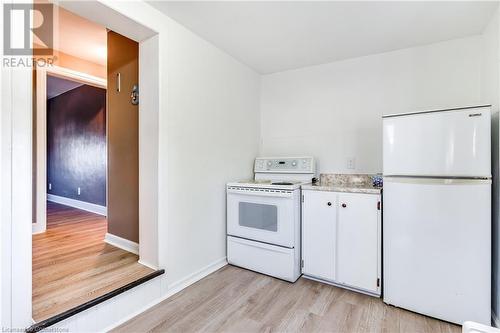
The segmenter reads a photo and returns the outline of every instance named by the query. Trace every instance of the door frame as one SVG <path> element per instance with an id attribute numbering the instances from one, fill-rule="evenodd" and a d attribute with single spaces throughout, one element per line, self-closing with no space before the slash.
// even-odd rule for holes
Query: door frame
<path id="1" fill-rule="evenodd" d="M 36 66 L 36 121 L 36 151 L 36 187 L 35 191 L 36 211 L 35 221 L 32 225 L 32 230 L 33 234 L 45 232 L 47 221 L 46 203 L 47 199 L 47 76 L 49 75 L 78 82 L 107 90 L 107 81 L 108 80 L 59 66 L 45 67 Z"/>
<path id="2" fill-rule="evenodd" d="M 33 324 L 32 315 L 32 168 L 33 147 L 32 142 L 32 91 L 33 77 L 32 68 L 12 68 L 0 67 L 1 100 L 2 111 L 0 115 L 0 150 L 2 158 L 0 165 L 0 183 L 4 191 L 0 192 L 0 250 L 0 323 L 1 327 L 21 329 Z M 166 42 L 168 22 L 162 14 L 144 2 L 118 2 L 109 0 L 93 0 L 91 1 L 55 1 L 58 5 L 76 14 L 103 25 L 139 43 L 139 83 L 141 87 L 141 102 L 139 106 L 139 153 L 140 163 L 139 208 L 140 242 L 139 253 L 142 263 L 155 268 L 165 268 L 159 257 L 160 245 L 158 239 L 160 233 L 165 238 L 167 216 L 160 216 L 159 207 L 159 190 L 160 170 L 165 173 L 165 167 L 160 168 L 160 164 L 164 164 L 166 157 L 160 158 L 160 142 L 159 129 L 160 107 L 166 105 L 166 96 L 160 93 L 162 73 L 160 56 L 166 54 L 159 42 Z M 3 6 L 0 6 L 0 23 L 3 23 Z M 0 43 L 4 36 L 0 33 Z M 163 203 L 162 211 L 167 209 Z M 5 0 L 12 3 L 17 0 Z"/>

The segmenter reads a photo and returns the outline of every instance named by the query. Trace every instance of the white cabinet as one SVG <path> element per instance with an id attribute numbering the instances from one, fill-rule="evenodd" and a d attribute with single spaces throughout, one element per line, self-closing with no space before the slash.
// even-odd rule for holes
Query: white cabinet
<path id="1" fill-rule="evenodd" d="M 339 194 L 339 207 L 337 223 L 337 258 L 336 262 L 337 272 L 336 276 L 339 283 L 344 284 L 377 293 L 380 284 L 379 275 L 380 250 L 381 245 L 380 240 L 380 233 L 378 207 L 380 200 L 378 195 L 350 193 Z"/>
<path id="2" fill-rule="evenodd" d="M 307 191 L 303 198 L 307 198 L 303 204 L 303 219 L 308 221 L 307 225 L 303 223 L 302 234 L 302 253 L 303 267 L 302 272 L 315 277 L 330 280 L 335 280 L 335 244 L 331 239 L 335 237 L 336 229 L 336 221 L 337 197 L 336 193 L 331 192 Z"/>
<path id="3" fill-rule="evenodd" d="M 339 285 L 360 290 L 370 294 L 380 295 L 381 249 L 381 243 L 380 194 L 350 193 L 304 190 L 302 208 L 302 250 L 303 268 L 301 272 L 305 275 Z"/>

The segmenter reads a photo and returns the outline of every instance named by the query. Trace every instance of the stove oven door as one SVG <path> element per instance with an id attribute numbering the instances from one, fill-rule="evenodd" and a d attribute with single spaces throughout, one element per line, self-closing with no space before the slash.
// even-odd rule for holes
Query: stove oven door
<path id="1" fill-rule="evenodd" d="M 292 248 L 294 247 L 294 236 L 295 224 L 298 223 L 300 204 L 299 190 L 280 190 L 236 187 L 228 186 L 227 191 L 227 234 L 233 236 L 256 241 Z"/>

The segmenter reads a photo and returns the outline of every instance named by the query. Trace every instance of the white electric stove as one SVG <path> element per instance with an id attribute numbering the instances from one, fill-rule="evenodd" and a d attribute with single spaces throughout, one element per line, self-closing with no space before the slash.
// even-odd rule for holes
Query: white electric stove
<path id="1" fill-rule="evenodd" d="M 315 174 L 315 165 L 313 157 L 291 157 L 287 158 L 256 158 L 254 168 L 255 176 L 254 180 L 227 183 L 227 255 L 228 263 L 293 282 L 300 277 L 300 229 L 301 225 L 300 202 L 300 185 L 310 183 Z"/>

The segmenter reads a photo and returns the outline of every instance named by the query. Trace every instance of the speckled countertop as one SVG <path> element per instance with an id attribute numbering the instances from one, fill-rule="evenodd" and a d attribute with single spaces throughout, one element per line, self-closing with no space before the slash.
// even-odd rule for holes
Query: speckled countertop
<path id="1" fill-rule="evenodd" d="M 337 192 L 361 193 L 374 194 L 380 194 L 383 188 L 379 187 L 374 187 L 372 184 L 372 177 L 375 175 L 363 174 L 321 174 L 320 177 L 319 182 L 312 184 L 303 185 L 300 187 L 304 190 L 326 191 Z"/>

